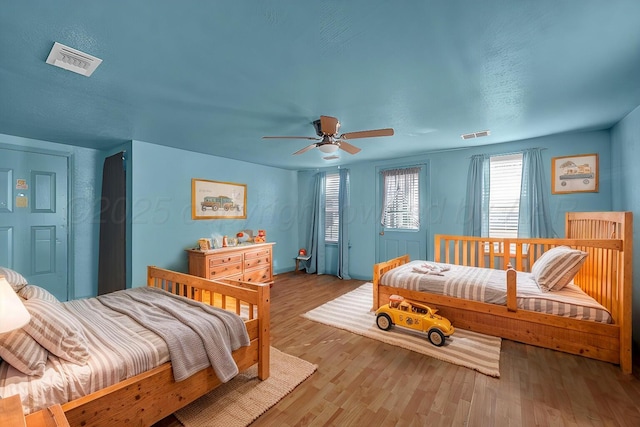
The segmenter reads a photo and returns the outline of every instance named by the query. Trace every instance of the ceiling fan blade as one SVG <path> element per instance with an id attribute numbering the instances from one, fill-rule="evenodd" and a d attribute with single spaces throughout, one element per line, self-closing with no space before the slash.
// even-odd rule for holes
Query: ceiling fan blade
<path id="1" fill-rule="evenodd" d="M 345 141 L 341 140 L 342 141 L 338 141 L 339 145 L 339 148 L 351 154 L 355 154 L 361 151 L 361 149 Z"/>
<path id="2" fill-rule="evenodd" d="M 266 139 L 302 139 L 309 140 L 318 141 L 321 139 L 316 137 L 295 136 L 264 136 L 261 138 Z"/>
<path id="3" fill-rule="evenodd" d="M 387 129 L 382 129 L 362 131 L 347 133 L 341 135 L 339 139 L 351 139 L 364 138 L 375 137 L 390 136 L 394 135 L 394 130 L 391 128 L 385 128 Z"/>
<path id="4" fill-rule="evenodd" d="M 301 154 L 316 147 L 318 145 L 314 143 L 299 150 L 292 154 L 295 155 Z"/>
<path id="5" fill-rule="evenodd" d="M 320 126 L 322 133 L 330 135 L 334 135 L 338 133 L 340 126 L 340 124 L 337 118 L 329 116 L 320 116 Z"/>

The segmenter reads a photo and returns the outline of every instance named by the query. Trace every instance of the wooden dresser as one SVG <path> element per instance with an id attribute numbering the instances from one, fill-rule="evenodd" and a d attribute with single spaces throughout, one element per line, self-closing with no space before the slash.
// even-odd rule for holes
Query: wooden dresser
<path id="1" fill-rule="evenodd" d="M 189 274 L 210 279 L 225 278 L 234 279 L 257 283 L 273 283 L 273 273 L 272 256 L 274 243 L 259 243 L 201 251 L 196 249 L 187 249 Z"/>

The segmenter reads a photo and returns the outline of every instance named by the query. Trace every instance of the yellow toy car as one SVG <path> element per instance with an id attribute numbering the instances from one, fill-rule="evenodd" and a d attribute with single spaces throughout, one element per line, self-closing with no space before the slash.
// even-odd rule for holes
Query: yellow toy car
<path id="1" fill-rule="evenodd" d="M 382 306 L 376 311 L 376 323 L 379 328 L 383 330 L 388 330 L 394 325 L 405 327 L 427 333 L 427 337 L 432 344 L 436 346 L 442 346 L 445 342 L 445 338 L 449 337 L 453 334 L 455 330 L 448 319 L 436 314 L 437 310 L 420 303 L 404 299 L 402 296 L 395 295 L 391 295 L 389 303 Z"/>

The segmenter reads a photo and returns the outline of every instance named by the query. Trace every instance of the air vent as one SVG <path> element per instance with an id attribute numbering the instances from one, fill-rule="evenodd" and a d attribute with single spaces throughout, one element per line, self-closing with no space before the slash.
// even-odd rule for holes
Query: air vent
<path id="1" fill-rule="evenodd" d="M 488 136 L 490 135 L 490 131 L 488 130 L 484 130 L 486 131 L 472 132 L 474 133 L 463 134 L 462 133 L 461 138 L 465 140 Z"/>
<path id="2" fill-rule="evenodd" d="M 47 59 L 46 63 L 89 77 L 101 63 L 103 60 L 59 43 L 55 42 Z"/>

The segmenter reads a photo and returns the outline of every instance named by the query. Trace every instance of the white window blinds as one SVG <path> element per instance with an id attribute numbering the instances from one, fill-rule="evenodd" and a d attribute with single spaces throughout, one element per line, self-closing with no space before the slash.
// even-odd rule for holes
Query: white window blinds
<path id="1" fill-rule="evenodd" d="M 411 168 L 386 170 L 382 172 L 383 178 L 383 211 L 381 217 L 381 223 L 385 228 L 415 230 L 420 229 L 419 216 L 419 183 L 420 167 L 413 167 Z"/>
<path id="2" fill-rule="evenodd" d="M 338 243 L 339 229 L 339 188 L 340 178 L 339 173 L 334 173 L 330 174 L 326 174 L 325 183 L 325 242 L 334 243 Z"/>
<path id="3" fill-rule="evenodd" d="M 522 165 L 522 153 L 517 153 L 508 155 L 494 156 L 490 157 L 490 186 L 489 209 L 489 237 L 518 237 L 518 223 L 521 187 Z"/>

